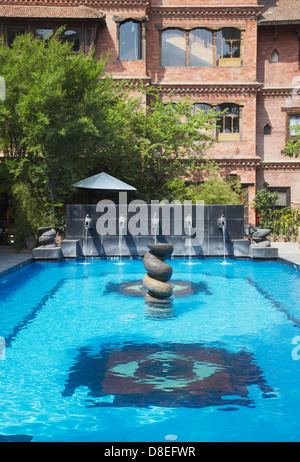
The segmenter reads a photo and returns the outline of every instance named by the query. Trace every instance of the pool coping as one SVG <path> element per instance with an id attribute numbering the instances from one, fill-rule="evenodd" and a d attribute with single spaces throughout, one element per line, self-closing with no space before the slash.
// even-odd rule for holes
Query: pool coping
<path id="1" fill-rule="evenodd" d="M 32 254 L 0 254 L 0 279 L 7 276 L 8 275 L 15 272 L 24 267 L 32 263 L 33 259 Z M 5 258 L 2 257 L 5 255 Z"/>

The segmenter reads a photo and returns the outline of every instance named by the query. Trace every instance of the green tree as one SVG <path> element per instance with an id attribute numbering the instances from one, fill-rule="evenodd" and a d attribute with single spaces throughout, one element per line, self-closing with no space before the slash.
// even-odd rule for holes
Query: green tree
<path id="1" fill-rule="evenodd" d="M 6 47 L 2 41 L 0 45 L 0 64 L 1 74 L 6 80 L 6 101 L 0 101 L 0 149 L 4 152 L 6 164 L 15 183 L 26 184 L 27 190 L 34 196 L 43 216 L 43 225 L 60 226 L 61 220 L 61 206 L 73 192 L 72 183 L 92 171 L 102 151 L 110 132 L 110 128 L 107 121 L 109 109 L 115 105 L 123 90 L 115 85 L 112 79 L 104 73 L 105 59 L 98 60 L 92 56 L 87 56 L 82 53 L 74 54 L 70 43 L 61 43 L 60 38 L 61 30 L 49 40 L 42 41 L 29 33 L 15 38 L 12 48 Z"/>
<path id="2" fill-rule="evenodd" d="M 212 134 L 212 128 L 218 115 L 212 111 L 207 112 L 201 111 L 193 112 L 190 100 L 182 99 L 174 104 L 171 93 L 167 101 L 163 101 L 159 89 L 150 88 L 146 89 L 138 88 L 142 93 L 142 97 L 148 102 L 147 106 L 142 105 L 142 101 L 135 100 L 135 110 L 132 110 L 133 104 L 128 104 L 122 114 L 122 118 L 119 122 L 119 127 L 122 127 L 123 136 L 129 143 L 131 155 L 135 159 L 139 153 L 140 168 L 138 182 L 139 192 L 144 195 L 145 199 L 174 199 L 178 185 L 176 181 L 180 178 L 188 178 L 202 166 L 201 160 L 214 141 Z"/>
<path id="3" fill-rule="evenodd" d="M 264 188 L 257 191 L 254 201 L 254 208 L 257 212 L 259 216 L 261 227 L 267 229 L 273 229 L 274 219 L 274 214 L 277 201 L 279 197 L 277 192 L 270 192 L 269 188 L 267 183 L 265 183 Z"/>
<path id="4" fill-rule="evenodd" d="M 295 131 L 296 135 L 296 139 L 292 140 L 288 140 L 284 149 L 284 154 L 285 156 L 298 158 L 300 151 L 300 127 L 298 124 L 297 126 L 290 127 Z"/>
<path id="5" fill-rule="evenodd" d="M 209 161 L 202 164 L 203 176 L 202 175 L 203 181 L 200 185 L 188 184 L 182 179 L 178 178 L 175 178 L 172 183 L 172 189 L 175 194 L 175 198 L 182 202 L 185 200 L 192 200 L 193 202 L 200 200 L 207 204 L 242 204 L 242 186 L 238 183 L 229 183 L 223 178 L 221 169 L 213 162 Z"/>
<path id="6" fill-rule="evenodd" d="M 230 184 L 224 180 L 219 172 L 212 172 L 208 177 L 201 185 L 196 187 L 198 194 L 197 199 L 202 200 L 207 204 L 241 204 L 241 197 L 242 189 L 240 184 Z"/>

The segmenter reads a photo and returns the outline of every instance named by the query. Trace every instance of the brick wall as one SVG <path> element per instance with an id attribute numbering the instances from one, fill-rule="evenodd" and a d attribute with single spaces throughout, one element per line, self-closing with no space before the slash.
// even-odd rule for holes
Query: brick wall
<path id="1" fill-rule="evenodd" d="M 215 105 L 222 103 L 235 103 L 242 107 L 241 136 L 240 141 L 223 141 L 215 144 L 209 153 L 220 162 L 225 161 L 226 174 L 234 173 L 239 175 L 243 183 L 249 184 L 249 201 L 254 198 L 255 186 L 262 187 L 265 180 L 273 187 L 291 187 L 291 198 L 294 205 L 300 203 L 300 160 L 288 159 L 281 153 L 286 141 L 287 112 L 292 108 L 300 108 L 300 98 L 292 89 L 300 89 L 298 25 L 261 26 L 257 27 L 258 5 L 258 0 L 72 0 L 2 0 L 1 5 L 54 6 L 81 6 L 97 9 L 105 14 L 106 20 L 99 27 L 96 44 L 96 57 L 110 53 L 106 70 L 116 78 L 143 78 L 149 83 L 163 86 L 165 98 L 168 91 L 174 90 L 174 99 L 190 96 L 191 102 L 204 103 Z M 194 27 L 218 30 L 224 27 L 236 27 L 243 30 L 243 65 L 238 67 L 162 67 L 160 60 L 160 31 L 167 27 L 189 29 Z M 127 18 L 132 17 L 147 17 L 146 28 L 146 52 L 140 61 L 119 61 L 118 56 L 118 46 L 117 27 L 115 16 Z M 271 53 L 275 50 L 279 53 L 279 63 L 270 63 Z M 268 123 L 271 128 L 271 135 L 264 135 L 264 128 Z M 256 174 L 257 162 L 258 155 L 262 162 Z M 253 209 L 249 214 L 253 223 Z M 16 17 L 13 22 L 19 23 Z M 257 83 L 261 84 L 261 92 Z"/>
<path id="2" fill-rule="evenodd" d="M 298 35 L 299 27 L 295 25 L 288 25 L 286 26 L 264 26 L 258 27 L 258 80 L 264 83 L 264 87 L 283 87 L 292 85 L 296 78 L 300 76 L 299 65 L 299 46 Z M 279 62 L 270 63 L 271 53 L 276 49 L 279 55 Z"/>

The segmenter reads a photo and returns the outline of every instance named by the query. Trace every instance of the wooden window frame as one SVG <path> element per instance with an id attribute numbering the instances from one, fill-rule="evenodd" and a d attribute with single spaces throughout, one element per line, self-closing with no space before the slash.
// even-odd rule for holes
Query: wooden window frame
<path id="1" fill-rule="evenodd" d="M 125 17 L 121 16 L 113 16 L 113 20 L 116 24 L 116 33 L 117 53 L 116 60 L 121 61 L 128 61 L 126 60 L 120 60 L 120 31 L 121 25 L 131 21 L 139 24 L 139 28 L 140 56 L 138 59 L 131 61 L 145 61 L 146 57 L 146 23 L 150 20 L 145 16 L 140 16 L 136 17 L 132 16 Z"/>
<path id="2" fill-rule="evenodd" d="M 220 28 L 210 28 L 206 26 L 200 27 L 184 27 L 178 26 L 174 24 L 169 26 L 163 27 L 160 25 L 156 26 L 159 31 L 159 67 L 185 67 L 194 68 L 198 67 L 200 68 L 229 67 L 243 67 L 244 47 L 244 37 L 245 29 L 238 27 L 232 27 L 224 26 Z M 162 37 L 163 33 L 168 30 L 182 30 L 185 34 L 185 66 L 162 66 Z M 191 32 L 197 30 L 201 30 L 201 29 L 209 31 L 212 33 L 212 46 L 213 62 L 212 66 L 190 66 L 189 62 L 190 46 L 190 42 L 189 37 Z M 232 42 L 239 41 L 240 43 L 240 58 L 217 58 L 217 33 L 227 28 L 237 29 L 240 33 L 240 39 L 233 39 Z"/>
<path id="3" fill-rule="evenodd" d="M 4 39 L 5 44 L 8 45 L 8 29 L 12 28 L 19 29 L 23 29 L 25 33 L 33 32 L 37 29 L 52 29 L 54 35 L 62 24 L 66 26 L 66 30 L 73 30 L 79 34 L 79 50 L 73 53 L 83 52 L 87 54 L 94 48 L 97 32 L 97 26 L 93 24 L 88 24 L 88 23 L 80 25 L 74 25 L 69 22 L 66 25 L 62 21 L 58 23 L 57 21 L 53 21 L 52 22 L 50 18 L 49 21 L 32 21 L 28 23 L 10 23 L 10 22 L 0 25 L 0 31 Z M 87 34 L 88 29 L 91 29 L 91 34 L 89 48 L 88 45 Z"/>
<path id="4" fill-rule="evenodd" d="M 300 133 L 299 134 L 294 136 L 290 134 L 290 119 L 292 116 L 296 116 L 300 118 L 300 108 L 296 109 L 292 110 L 294 111 L 288 111 L 286 115 L 286 141 L 295 141 L 297 140 Z"/>
<path id="5" fill-rule="evenodd" d="M 239 104 L 233 102 L 229 103 L 220 103 L 216 104 L 216 103 L 212 104 L 208 102 L 202 101 L 199 102 L 194 102 L 193 105 L 193 110 L 195 110 L 194 106 L 198 104 L 199 105 L 203 104 L 209 106 L 214 110 L 221 105 L 225 105 L 225 104 L 238 106 L 237 107 L 239 108 L 239 113 L 235 116 L 237 117 L 232 117 L 232 119 L 238 117 L 239 125 L 239 132 L 237 133 L 220 133 L 220 132 L 218 128 L 217 121 L 214 125 L 213 130 L 213 137 L 218 141 L 241 141 L 242 139 L 242 134 L 243 110 L 243 106 Z M 224 118 L 224 125 L 225 123 L 225 116 Z M 233 120 L 232 123 L 233 125 Z"/>

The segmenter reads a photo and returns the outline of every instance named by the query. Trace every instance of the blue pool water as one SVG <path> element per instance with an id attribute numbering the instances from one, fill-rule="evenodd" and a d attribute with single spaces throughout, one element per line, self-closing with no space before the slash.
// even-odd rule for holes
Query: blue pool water
<path id="1" fill-rule="evenodd" d="M 127 260 L 120 264 L 113 261 L 94 260 L 86 262 L 34 263 L 0 280 L 0 336 L 3 340 L 0 355 L 0 440 L 44 442 L 51 441 L 161 442 L 277 441 L 300 441 L 300 302 L 300 273 L 279 263 L 271 262 L 230 261 L 225 265 L 219 260 L 184 261 L 176 259 L 172 260 L 174 291 L 172 307 L 162 310 L 150 307 L 144 303 L 141 281 L 145 271 L 141 260 Z"/>

